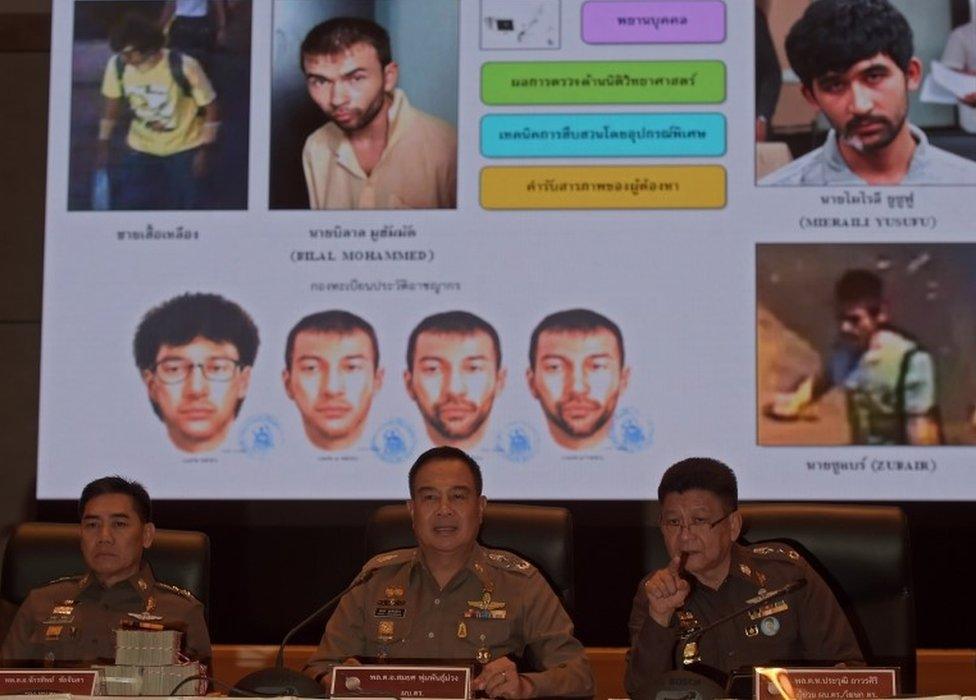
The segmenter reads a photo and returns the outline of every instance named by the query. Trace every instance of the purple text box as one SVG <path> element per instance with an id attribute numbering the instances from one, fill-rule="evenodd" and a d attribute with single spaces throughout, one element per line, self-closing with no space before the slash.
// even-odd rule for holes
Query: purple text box
<path id="1" fill-rule="evenodd" d="M 582 6 L 582 37 L 584 42 L 591 44 L 647 44 L 670 43 L 722 43 L 726 36 L 726 9 L 723 0 L 635 0 L 612 2 L 590 0 Z"/>

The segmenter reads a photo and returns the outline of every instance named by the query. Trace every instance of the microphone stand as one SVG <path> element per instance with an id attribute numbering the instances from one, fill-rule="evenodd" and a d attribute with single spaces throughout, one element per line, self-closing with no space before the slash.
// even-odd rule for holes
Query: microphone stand
<path id="1" fill-rule="evenodd" d="M 358 577 L 348 586 L 288 631 L 278 648 L 274 666 L 253 672 L 239 680 L 230 694 L 234 696 L 260 696 L 273 697 L 288 696 L 311 697 L 327 697 L 324 689 L 318 682 L 304 674 L 284 667 L 284 650 L 287 643 L 299 631 L 316 620 L 328 610 L 339 602 L 344 595 L 371 579 L 376 570 L 371 569 Z"/>

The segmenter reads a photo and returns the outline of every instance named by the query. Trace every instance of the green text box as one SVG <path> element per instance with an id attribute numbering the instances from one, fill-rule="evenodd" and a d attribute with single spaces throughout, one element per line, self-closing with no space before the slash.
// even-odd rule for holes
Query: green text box
<path id="1" fill-rule="evenodd" d="M 697 61 L 577 61 L 555 62 L 489 62 L 482 65 L 482 101 L 489 105 L 639 104 L 712 104 L 724 101 L 726 90 L 726 73 L 724 62 L 712 60 Z"/>

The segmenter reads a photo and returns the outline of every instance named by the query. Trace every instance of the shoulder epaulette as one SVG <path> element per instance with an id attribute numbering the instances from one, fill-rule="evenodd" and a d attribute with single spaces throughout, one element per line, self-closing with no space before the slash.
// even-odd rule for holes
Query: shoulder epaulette
<path id="1" fill-rule="evenodd" d="M 42 585 L 46 586 L 66 582 L 80 582 L 84 577 L 84 575 L 73 575 L 60 577 L 50 580 Z"/>
<path id="2" fill-rule="evenodd" d="M 196 602 L 196 598 L 189 590 L 172 585 L 156 581 L 155 585 L 159 588 L 189 600 Z"/>
<path id="3" fill-rule="evenodd" d="M 787 559 L 793 561 L 798 561 L 802 559 L 797 551 L 788 545 L 774 542 L 751 546 L 750 551 L 756 556 L 769 559 Z"/>
<path id="4" fill-rule="evenodd" d="M 394 550 L 375 555 L 365 563 L 362 568 L 361 573 L 385 567 L 404 563 L 412 560 L 415 555 L 416 548 L 406 548 L 404 549 Z"/>
<path id="5" fill-rule="evenodd" d="M 490 564 L 496 568 L 523 573 L 527 575 L 536 569 L 531 563 L 515 554 L 505 550 L 486 550 L 486 559 Z"/>

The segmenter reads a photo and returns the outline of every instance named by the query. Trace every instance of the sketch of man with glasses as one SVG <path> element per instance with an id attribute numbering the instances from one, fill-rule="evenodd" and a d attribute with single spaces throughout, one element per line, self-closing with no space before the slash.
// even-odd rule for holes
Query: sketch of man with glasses
<path id="1" fill-rule="evenodd" d="M 238 305 L 216 294 L 188 293 L 169 300 L 147 312 L 137 328 L 133 345 L 135 361 L 146 387 L 153 410 L 164 424 L 171 442 L 180 450 L 193 453 L 213 451 L 223 443 L 242 405 L 248 389 L 251 371 L 259 343 L 258 330 L 249 315 Z"/>

